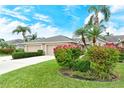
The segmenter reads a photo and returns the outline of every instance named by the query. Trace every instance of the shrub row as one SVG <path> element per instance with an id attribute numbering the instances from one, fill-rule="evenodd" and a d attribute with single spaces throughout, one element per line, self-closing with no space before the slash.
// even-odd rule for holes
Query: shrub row
<path id="1" fill-rule="evenodd" d="M 1 48 L 0 51 L 1 54 L 12 54 L 14 51 L 14 49 L 12 48 Z"/>
<path id="2" fill-rule="evenodd" d="M 124 62 L 124 53 L 120 53 L 119 62 Z"/>
<path id="3" fill-rule="evenodd" d="M 15 59 L 26 58 L 36 56 L 40 56 L 44 55 L 43 52 L 42 50 L 42 52 L 40 51 L 36 52 L 16 52 L 12 53 L 12 58 Z"/>
<path id="4" fill-rule="evenodd" d="M 20 49 L 15 49 L 14 53 L 15 52 L 24 52 L 24 49 L 22 48 L 18 48 Z"/>

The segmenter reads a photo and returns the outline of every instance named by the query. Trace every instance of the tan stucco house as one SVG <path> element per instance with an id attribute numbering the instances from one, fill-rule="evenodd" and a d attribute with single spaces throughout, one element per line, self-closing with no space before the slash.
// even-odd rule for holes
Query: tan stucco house
<path id="1" fill-rule="evenodd" d="M 19 39 L 7 41 L 7 43 L 11 44 L 16 46 L 16 48 L 22 48 L 27 52 L 34 52 L 38 50 L 43 50 L 45 53 L 45 55 L 51 55 L 55 54 L 53 52 L 53 50 L 56 46 L 66 44 L 70 44 L 83 45 L 83 44 L 80 38 L 71 38 L 61 35 L 57 35 L 59 36 L 55 36 L 47 38 L 39 38 L 35 40 L 27 42 L 22 41 L 24 40 Z M 114 36 L 105 36 L 106 40 L 101 39 L 97 39 L 97 45 L 101 45 L 101 46 L 106 44 L 107 43 L 111 42 L 115 44 L 120 47 L 123 47 L 124 49 L 124 35 L 118 35 Z M 92 43 L 92 41 L 89 41 L 87 38 L 86 41 L 87 45 L 91 45 Z"/>
<path id="2" fill-rule="evenodd" d="M 54 55 L 53 49 L 57 46 L 59 45 L 68 44 L 77 44 L 76 41 L 75 41 L 72 39 L 65 36 L 60 35 L 56 36 L 47 38 L 42 38 L 38 40 L 31 41 L 26 43 L 24 43 L 24 50 L 27 52 L 34 52 L 38 50 L 43 50 L 44 51 L 46 55 Z"/>

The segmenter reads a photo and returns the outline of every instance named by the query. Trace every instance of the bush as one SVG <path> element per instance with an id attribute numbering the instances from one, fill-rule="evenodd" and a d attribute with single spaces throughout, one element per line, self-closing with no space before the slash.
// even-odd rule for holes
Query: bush
<path id="1" fill-rule="evenodd" d="M 120 53 L 119 62 L 124 62 L 124 53 Z"/>
<path id="2" fill-rule="evenodd" d="M 113 48 L 109 48 L 98 46 L 94 46 L 90 47 L 87 51 L 86 55 L 88 59 L 91 63 L 91 68 L 94 73 L 95 73 L 98 78 L 103 79 L 109 79 L 113 73 L 113 69 L 115 68 L 117 62 L 119 62 L 119 52 L 118 50 Z"/>
<path id="3" fill-rule="evenodd" d="M 73 65 L 76 59 L 78 59 L 81 54 L 81 50 L 80 47 L 79 47 L 75 45 L 60 45 L 62 46 L 57 46 L 54 50 L 55 57 L 59 65 L 66 67 L 72 68 Z"/>
<path id="4" fill-rule="evenodd" d="M 73 70 L 84 72 L 88 72 L 86 71 L 90 70 L 90 62 L 81 58 L 82 59 L 77 59 L 74 65 L 73 66 Z"/>
<path id="5" fill-rule="evenodd" d="M 44 55 L 39 52 L 15 52 L 13 53 L 12 54 L 12 58 L 15 59 L 26 58 L 36 56 L 40 56 Z"/>
<path id="6" fill-rule="evenodd" d="M 44 55 L 44 51 L 42 50 L 41 50 L 36 51 L 40 54 Z"/>
<path id="7" fill-rule="evenodd" d="M 0 51 L 1 54 L 12 54 L 14 50 L 13 48 L 1 48 Z"/>
<path id="8" fill-rule="evenodd" d="M 13 52 L 24 52 L 24 49 L 20 48 L 18 49 L 17 49 Z"/>

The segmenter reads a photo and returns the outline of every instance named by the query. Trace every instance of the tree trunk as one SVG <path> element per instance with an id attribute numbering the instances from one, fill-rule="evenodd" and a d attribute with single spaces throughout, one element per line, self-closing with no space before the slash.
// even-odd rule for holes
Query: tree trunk
<path id="1" fill-rule="evenodd" d="M 25 42 L 26 42 L 26 37 L 24 32 L 23 31 L 22 35 Z"/>
<path id="2" fill-rule="evenodd" d="M 93 45 L 96 45 L 96 37 L 93 37 Z"/>
<path id="3" fill-rule="evenodd" d="M 98 25 L 99 23 L 98 12 L 97 11 L 95 19 L 95 23 L 93 24 Z"/>
<path id="4" fill-rule="evenodd" d="M 86 42 L 83 34 L 82 36 L 82 40 L 85 47 L 86 47 Z"/>

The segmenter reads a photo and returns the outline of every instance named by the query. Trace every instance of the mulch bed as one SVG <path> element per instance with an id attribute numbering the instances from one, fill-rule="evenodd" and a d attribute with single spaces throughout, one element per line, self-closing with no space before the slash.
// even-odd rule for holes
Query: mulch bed
<path id="1" fill-rule="evenodd" d="M 67 69 L 63 68 L 61 68 L 60 70 L 59 68 L 59 73 L 60 73 L 65 76 L 68 77 L 81 80 L 85 80 L 92 81 L 105 82 L 111 82 L 119 79 L 119 76 L 115 75 L 112 75 L 112 80 L 97 80 L 92 78 L 88 78 L 81 76 L 73 74 L 72 70 Z"/>

